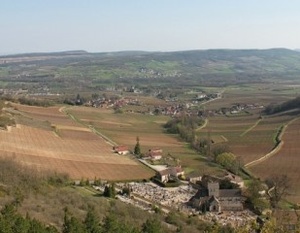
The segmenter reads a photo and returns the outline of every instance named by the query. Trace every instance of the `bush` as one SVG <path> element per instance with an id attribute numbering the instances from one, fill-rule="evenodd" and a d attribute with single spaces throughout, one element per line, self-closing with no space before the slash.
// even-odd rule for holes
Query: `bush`
<path id="1" fill-rule="evenodd" d="M 5 127 L 10 126 L 15 125 L 15 121 L 9 117 L 7 116 L 2 115 L 1 117 L 0 115 L 0 127 L 3 128 L 7 128 Z"/>
<path id="2" fill-rule="evenodd" d="M 226 153 L 219 154 L 216 158 L 216 163 L 220 164 L 222 166 L 226 169 L 234 173 L 234 174 L 238 174 L 237 173 L 239 169 L 239 165 L 235 155 L 233 153 L 229 153 L 225 152 Z"/>

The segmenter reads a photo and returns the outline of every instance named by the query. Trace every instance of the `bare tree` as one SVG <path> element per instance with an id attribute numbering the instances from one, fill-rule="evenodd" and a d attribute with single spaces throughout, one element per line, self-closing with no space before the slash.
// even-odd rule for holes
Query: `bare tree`
<path id="1" fill-rule="evenodd" d="M 276 208 L 278 205 L 278 204 L 282 199 L 283 198 L 288 195 L 290 187 L 290 180 L 287 175 L 275 175 L 266 180 L 266 183 L 270 189 L 269 189 L 268 193 L 272 207 Z"/>

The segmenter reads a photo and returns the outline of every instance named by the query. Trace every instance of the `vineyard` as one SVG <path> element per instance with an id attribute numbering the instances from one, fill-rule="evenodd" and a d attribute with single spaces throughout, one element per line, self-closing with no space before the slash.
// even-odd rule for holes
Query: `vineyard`
<path id="1" fill-rule="evenodd" d="M 96 178 L 104 180 L 123 180 L 146 179 L 152 176 L 153 172 L 149 170 L 138 162 L 128 157 L 114 154 L 112 150 L 112 146 L 103 139 L 92 132 L 87 128 L 70 119 L 70 118 L 60 111 L 59 107 L 51 108 L 46 108 L 30 107 L 18 105 L 14 107 L 27 117 L 50 122 L 52 126 L 53 130 L 45 130 L 41 128 L 19 124 L 7 131 L 0 131 L 0 152 L 2 156 L 12 156 L 18 161 L 24 164 L 34 166 L 41 170 L 55 170 L 60 173 L 68 173 L 72 179 L 92 179 Z"/>
<path id="2" fill-rule="evenodd" d="M 286 175 L 290 179 L 291 185 L 291 190 L 289 200 L 298 203 L 300 202 L 300 192 L 299 181 L 300 177 L 299 170 L 299 161 L 300 147 L 299 143 L 300 131 L 300 119 L 296 117 L 296 120 L 292 121 L 287 127 L 284 133 L 282 138 L 283 144 L 282 148 L 274 155 L 263 162 L 250 168 L 250 170 L 260 178 L 265 179 L 271 176 L 278 175 Z"/>

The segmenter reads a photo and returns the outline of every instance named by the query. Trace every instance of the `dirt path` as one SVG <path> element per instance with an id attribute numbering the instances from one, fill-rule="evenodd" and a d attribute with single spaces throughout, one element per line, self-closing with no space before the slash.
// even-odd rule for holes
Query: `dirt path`
<path id="1" fill-rule="evenodd" d="M 260 119 L 256 121 L 255 124 L 246 130 L 241 134 L 239 135 L 242 137 L 253 129 L 260 123 L 262 119 Z"/>
<path id="2" fill-rule="evenodd" d="M 268 159 L 274 155 L 281 150 L 282 146 L 284 145 L 284 141 L 282 140 L 282 136 L 283 136 L 288 126 L 292 123 L 300 118 L 298 118 L 300 117 L 296 118 L 287 123 L 283 128 L 279 136 L 280 143 L 271 151 L 262 157 L 256 160 L 250 162 L 246 164 L 245 163 L 245 168 L 248 168 L 256 165 Z"/>
<path id="3" fill-rule="evenodd" d="M 96 129 L 91 125 L 86 124 L 79 119 L 78 119 L 73 115 L 65 110 L 73 108 L 71 107 L 62 107 L 58 110 L 68 116 L 69 118 L 77 123 L 82 125 L 87 128 L 91 130 L 91 132 L 92 132 L 98 136 L 99 136 L 112 146 L 114 146 L 118 145 L 118 144 L 106 136 L 101 133 L 101 132 Z"/>
<path id="4" fill-rule="evenodd" d="M 197 131 L 197 132 L 206 127 L 209 121 L 206 117 L 204 124 L 195 130 Z"/>

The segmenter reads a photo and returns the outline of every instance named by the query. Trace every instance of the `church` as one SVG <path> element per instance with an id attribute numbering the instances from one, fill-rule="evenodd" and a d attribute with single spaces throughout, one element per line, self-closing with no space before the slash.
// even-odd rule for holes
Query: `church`
<path id="1" fill-rule="evenodd" d="M 241 189 L 220 189 L 219 182 L 208 182 L 202 185 L 198 190 L 196 194 L 189 200 L 189 204 L 194 208 L 203 212 L 209 211 L 211 212 L 234 211 L 243 211 L 243 198 L 241 194 Z"/>

